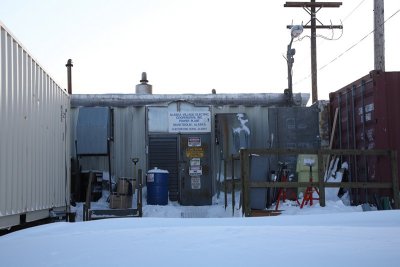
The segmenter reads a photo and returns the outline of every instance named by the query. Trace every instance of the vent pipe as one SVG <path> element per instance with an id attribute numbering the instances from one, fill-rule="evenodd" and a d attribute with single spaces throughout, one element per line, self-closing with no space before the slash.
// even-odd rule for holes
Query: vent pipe
<path id="1" fill-rule="evenodd" d="M 148 84 L 147 76 L 146 72 L 142 72 L 142 77 L 139 84 L 136 85 L 136 94 L 152 94 L 152 85 Z"/>
<path id="2" fill-rule="evenodd" d="M 67 72 L 68 88 L 68 94 L 71 95 L 72 93 L 72 68 L 73 66 L 72 61 L 70 58 L 67 62 L 67 64 L 65 65 L 67 68 Z"/>

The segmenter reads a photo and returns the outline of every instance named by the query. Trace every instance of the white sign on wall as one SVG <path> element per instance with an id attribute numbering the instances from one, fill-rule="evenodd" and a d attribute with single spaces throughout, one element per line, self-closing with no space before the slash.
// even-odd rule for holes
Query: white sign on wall
<path id="1" fill-rule="evenodd" d="M 168 112 L 169 128 L 169 133 L 188 133 L 190 132 L 201 133 L 211 132 L 211 116 L 209 111 L 201 112 L 192 112 L 189 111 L 185 112 Z"/>

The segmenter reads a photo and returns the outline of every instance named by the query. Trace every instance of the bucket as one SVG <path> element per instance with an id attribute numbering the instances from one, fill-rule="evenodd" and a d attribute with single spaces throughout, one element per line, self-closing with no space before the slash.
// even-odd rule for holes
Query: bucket
<path id="1" fill-rule="evenodd" d="M 146 184 L 147 186 L 147 204 L 154 205 L 168 205 L 168 177 L 169 171 L 155 168 L 148 171 L 147 174 Z"/>

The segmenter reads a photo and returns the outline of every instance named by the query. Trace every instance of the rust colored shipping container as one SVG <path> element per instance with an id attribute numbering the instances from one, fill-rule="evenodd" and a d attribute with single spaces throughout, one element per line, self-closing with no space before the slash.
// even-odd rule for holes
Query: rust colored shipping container
<path id="1" fill-rule="evenodd" d="M 369 74 L 359 79 L 337 91 L 329 94 L 331 118 L 333 118 L 336 108 L 338 108 L 338 121 L 334 143 L 334 148 L 348 149 L 391 149 L 400 152 L 400 72 L 387 72 L 373 71 Z M 355 182 L 361 182 L 365 181 L 376 182 L 392 182 L 390 160 L 388 157 L 376 157 L 352 156 L 342 159 L 349 163 L 349 180 Z M 392 197 L 392 190 L 362 189 L 353 189 L 350 195 L 352 204 L 369 203 L 375 203 L 379 205 L 379 198 L 388 196 Z M 398 164 L 400 167 L 400 159 Z"/>

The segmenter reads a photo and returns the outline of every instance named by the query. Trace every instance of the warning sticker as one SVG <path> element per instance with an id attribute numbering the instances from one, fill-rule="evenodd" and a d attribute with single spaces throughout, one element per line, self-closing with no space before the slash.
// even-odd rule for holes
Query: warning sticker
<path id="1" fill-rule="evenodd" d="M 189 171 L 189 175 L 191 176 L 195 176 L 202 175 L 202 167 L 200 166 L 190 166 Z"/>
<path id="2" fill-rule="evenodd" d="M 200 166 L 201 164 L 200 158 L 192 158 L 190 161 L 190 166 Z"/>
<path id="3" fill-rule="evenodd" d="M 204 157 L 204 152 L 202 147 L 188 147 L 186 151 L 186 157 L 189 158 L 200 158 Z"/>
<path id="4" fill-rule="evenodd" d="M 201 147 L 201 138 L 199 137 L 189 137 L 188 140 L 188 147 Z"/>
<path id="5" fill-rule="evenodd" d="M 150 173 L 148 174 L 147 175 L 147 182 L 154 182 L 154 173 Z"/>
<path id="6" fill-rule="evenodd" d="M 191 188 L 194 189 L 201 189 L 201 178 L 198 176 L 192 176 L 191 179 Z"/>

